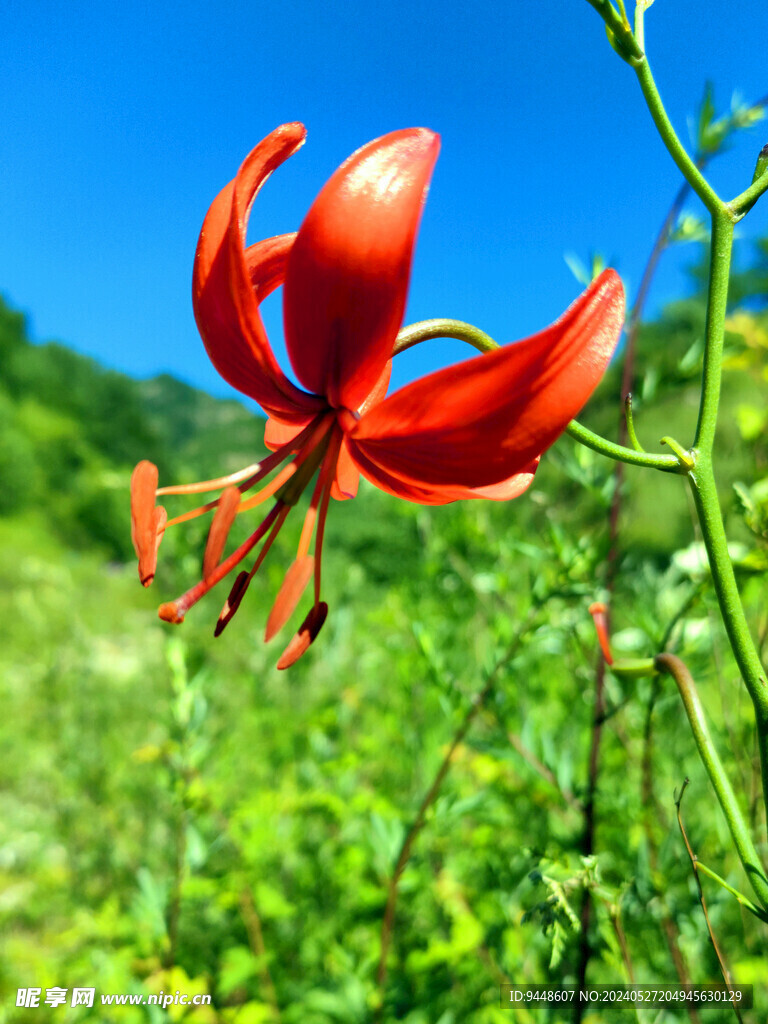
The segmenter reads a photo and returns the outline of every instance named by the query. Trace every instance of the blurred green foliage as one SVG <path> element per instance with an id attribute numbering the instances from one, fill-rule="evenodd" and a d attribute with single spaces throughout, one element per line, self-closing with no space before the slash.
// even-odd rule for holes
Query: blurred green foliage
<path id="1" fill-rule="evenodd" d="M 673 792 L 690 776 L 683 812 L 697 855 L 737 888 L 748 889 L 670 680 L 607 681 L 593 856 L 584 858 L 584 805 L 598 651 L 587 606 L 603 595 L 609 554 L 608 517 L 615 484 L 613 466 L 564 437 L 547 455 L 528 495 L 510 504 L 479 502 L 431 508 L 406 505 L 363 484 L 359 497 L 331 509 L 324 562 L 330 618 L 316 645 L 288 674 L 273 669 L 281 641 L 265 649 L 262 626 L 298 537 L 298 524 L 283 532 L 235 621 L 217 642 L 211 632 L 224 596 L 211 595 L 176 629 L 158 622 L 153 608 L 197 579 L 205 527 L 168 531 L 151 593 L 139 587 L 130 546 L 127 487 L 132 464 L 145 457 L 159 464 L 162 483 L 219 475 L 254 461 L 262 454 L 262 422 L 236 401 L 219 402 L 168 377 L 138 382 L 104 369 L 59 345 L 30 345 L 20 315 L 0 308 L 0 689 L 2 700 L 0 783 L 0 1020 L 149 1021 L 327 1024 L 398 1020 L 413 1024 L 484 1024 L 511 1019 L 498 1005 L 501 982 L 574 981 L 585 890 L 592 894 L 590 981 L 659 982 L 720 980 L 674 816 Z M 764 826 L 749 709 L 717 618 L 680 479 L 626 471 L 612 623 L 615 648 L 625 655 L 653 656 L 681 608 L 686 610 L 668 639 L 697 677 L 726 764 L 765 854 Z M 755 632 L 765 646 L 768 524 L 768 321 L 762 313 L 733 316 L 718 446 L 720 482 Z M 640 332 L 635 423 L 647 448 L 664 433 L 690 440 L 696 413 L 704 308 L 698 296 L 676 304 Z M 706 883 L 710 916 L 737 982 L 755 984 L 765 1020 L 765 931 L 723 890 Z M 400 880 L 383 1004 L 377 977 L 384 909 L 397 855 L 453 739 L 470 713 L 476 716 L 459 743 Z M 95 1007 L 15 1009 L 17 987 L 96 986 Z M 152 993 L 160 990 L 211 993 L 209 1008 L 99 1007 L 100 993 Z M 590 426 L 616 436 L 619 369 L 612 368 L 583 418 Z M 518 1012 L 518 1021 L 561 1021 L 561 1011 Z M 640 1019 L 663 1023 L 688 1016 L 657 1010 Z"/>

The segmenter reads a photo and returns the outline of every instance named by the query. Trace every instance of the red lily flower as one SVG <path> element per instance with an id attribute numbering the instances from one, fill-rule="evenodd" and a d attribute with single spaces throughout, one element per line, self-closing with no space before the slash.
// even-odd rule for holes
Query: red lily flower
<path id="1" fill-rule="evenodd" d="M 228 382 L 258 402 L 269 416 L 264 438 L 273 455 L 235 475 L 192 485 L 157 489 L 157 470 L 148 462 L 139 463 L 132 478 L 133 532 L 142 582 L 148 586 L 154 575 L 158 544 L 166 527 L 215 508 L 199 584 L 158 611 L 165 621 L 181 622 L 187 610 L 265 540 L 252 569 L 239 573 L 215 628 L 217 636 L 230 620 L 293 505 L 319 469 L 294 562 L 287 573 L 266 625 L 267 641 L 287 622 L 309 580 L 314 576 L 314 605 L 278 663 L 280 669 L 292 664 L 317 636 L 328 610 L 320 595 L 322 541 L 329 500 L 354 497 L 361 473 L 388 493 L 422 504 L 441 504 L 464 498 L 514 499 L 530 485 L 541 455 L 580 410 L 601 377 L 618 339 L 623 319 L 623 290 L 618 276 L 609 269 L 549 328 L 526 340 L 429 375 L 386 398 L 393 349 L 404 313 L 412 257 L 421 212 L 439 147 L 439 137 L 424 128 L 393 132 L 362 147 L 335 172 L 315 201 L 298 233 L 273 237 L 246 248 L 246 229 L 252 201 L 269 174 L 304 143 L 305 130 L 299 123 L 280 126 L 251 152 L 235 177 L 214 200 L 203 225 L 194 264 L 193 301 L 198 328 L 215 367 Z M 288 356 L 303 390 L 291 383 L 281 370 L 268 343 L 258 304 L 279 285 L 284 284 L 284 322 Z M 276 502 L 258 529 L 223 561 L 225 540 L 236 516 L 273 496 Z M 154 495 L 206 491 L 221 491 L 219 498 L 168 522 Z M 241 496 L 283 464 L 272 481 L 247 500 Z M 314 557 L 308 550 L 316 527 Z"/>

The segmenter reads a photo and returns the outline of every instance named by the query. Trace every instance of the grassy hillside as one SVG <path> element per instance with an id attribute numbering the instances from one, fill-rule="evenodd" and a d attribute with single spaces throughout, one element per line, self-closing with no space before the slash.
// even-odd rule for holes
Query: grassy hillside
<path id="1" fill-rule="evenodd" d="M 669 935 L 696 982 L 719 976 L 673 819 L 672 791 L 691 775 L 685 811 L 699 854 L 733 885 L 746 890 L 672 688 L 641 680 L 631 688 L 609 677 L 595 858 L 583 860 L 584 792 L 594 689 L 595 643 L 586 605 L 600 595 L 605 573 L 612 467 L 564 438 L 547 457 L 528 496 L 508 505 L 480 502 L 428 509 L 401 503 L 370 488 L 331 509 L 323 570 L 330 620 L 315 646 L 289 674 L 273 669 L 284 639 L 262 645 L 263 624 L 298 538 L 301 518 L 283 533 L 231 627 L 215 642 L 211 631 L 224 596 L 212 594 L 176 629 L 158 621 L 154 607 L 198 578 L 204 532 L 197 524 L 167 537 L 152 590 L 139 587 L 130 544 L 127 486 L 131 468 L 142 457 L 158 462 L 163 480 L 193 479 L 233 469 L 259 458 L 263 423 L 236 401 L 219 402 L 168 377 L 135 382 L 57 345 L 30 345 L 20 315 L 0 308 L 0 746 L 0 1021 L 27 1020 L 31 1011 L 14 1008 L 17 987 L 93 986 L 100 993 L 206 992 L 214 999 L 209 1007 L 40 1008 L 38 1019 L 323 1024 L 373 1021 L 383 996 L 377 978 L 387 895 L 398 853 L 452 741 L 456 750 L 403 873 L 387 965 L 383 1020 L 422 1024 L 507 1021 L 497 1002 L 500 981 L 573 981 L 581 940 L 577 926 L 585 887 L 593 896 L 591 981 L 677 981 Z M 640 473 L 628 475 L 616 602 L 616 644 L 629 653 L 654 654 L 669 621 L 686 602 L 690 611 L 673 640 L 697 672 L 708 707 L 739 757 L 726 759 L 735 778 L 752 776 L 752 742 L 726 648 L 710 616 L 710 599 L 696 562 L 672 554 L 693 541 L 684 487 L 671 478 L 660 493 Z M 664 432 L 691 437 L 702 310 L 694 303 L 673 310 L 642 337 L 637 429 L 650 449 Z M 735 335 L 722 419 L 723 497 L 738 517 L 730 483 L 766 472 L 764 437 L 746 429 L 767 405 L 764 363 L 754 316 Z M 710 913 L 737 980 L 768 985 L 762 934 L 723 890 L 709 891 Z M 617 379 L 612 370 L 584 418 L 614 435 Z M 765 628 L 763 576 L 752 572 L 744 586 L 758 628 Z M 738 536 L 756 553 L 762 552 L 758 498 L 750 531 L 742 522 Z M 538 1011 L 519 1020 L 559 1021 L 556 1012 Z"/>

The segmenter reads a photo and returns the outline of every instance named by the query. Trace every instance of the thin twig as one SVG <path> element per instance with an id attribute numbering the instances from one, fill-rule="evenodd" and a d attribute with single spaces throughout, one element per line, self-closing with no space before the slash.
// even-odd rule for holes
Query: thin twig
<path id="1" fill-rule="evenodd" d="M 246 885 L 241 889 L 240 898 L 240 908 L 252 952 L 258 959 L 260 966 L 261 981 L 273 1011 L 275 1021 L 279 1022 L 281 1018 L 277 995 L 266 960 L 266 950 L 261 922 L 250 887 Z"/>
<path id="2" fill-rule="evenodd" d="M 164 967 L 169 970 L 174 966 L 176 959 L 181 903 L 181 896 L 186 855 L 186 809 L 182 806 L 178 810 L 175 834 L 175 848 L 173 881 L 167 916 L 168 947 L 163 960 Z"/>
<path id="3" fill-rule="evenodd" d="M 716 940 L 710 920 L 698 870 L 698 861 L 687 836 L 681 817 L 681 805 L 684 793 L 690 781 L 686 776 L 679 794 L 675 799 L 675 803 L 679 828 L 690 859 L 698 892 L 699 899 L 703 912 L 711 942 L 725 983 L 731 997 L 731 1004 L 738 1021 L 743 1024 L 743 1020 L 735 1000 L 732 979 Z"/>
<path id="4" fill-rule="evenodd" d="M 559 783 L 553 771 L 545 764 L 531 751 L 524 745 L 520 737 L 516 734 L 508 732 L 507 737 L 510 744 L 531 767 L 536 771 L 538 775 L 553 786 L 562 797 L 565 803 L 574 809 L 583 812 L 583 805 L 570 789 L 562 787 Z"/>
<path id="5" fill-rule="evenodd" d="M 581 844 L 581 852 L 584 857 L 592 856 L 595 846 L 595 806 L 599 775 L 599 756 L 605 711 L 605 661 L 600 653 L 595 675 L 595 696 L 585 798 L 583 803 L 584 811 L 584 826 Z M 588 888 L 585 888 L 582 901 L 580 920 L 581 925 L 576 982 L 579 989 L 585 988 L 587 969 L 592 953 L 592 947 L 589 935 L 592 910 L 592 899 Z M 574 1024 L 579 1024 L 583 1011 L 581 1004 L 577 1002 L 574 1017 Z M 611 575 L 608 580 L 612 589 L 612 575 Z"/>
<path id="6" fill-rule="evenodd" d="M 261 981 L 274 1014 L 275 1021 L 279 1022 L 281 1018 L 278 995 L 270 972 L 267 953 L 261 921 L 251 887 L 246 883 L 240 888 L 240 910 L 251 950 L 260 962 Z M 226 813 L 217 807 L 212 807 L 224 837 L 228 840 L 241 862 L 245 861 L 242 847 L 239 841 L 234 837 L 230 820 Z"/>

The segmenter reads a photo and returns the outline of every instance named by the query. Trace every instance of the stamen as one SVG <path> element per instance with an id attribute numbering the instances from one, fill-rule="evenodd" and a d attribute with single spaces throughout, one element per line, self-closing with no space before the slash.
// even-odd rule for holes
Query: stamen
<path id="1" fill-rule="evenodd" d="M 161 605 L 158 611 L 159 617 L 165 621 L 176 623 L 182 622 L 187 611 L 234 568 L 256 545 L 270 528 L 284 506 L 278 501 L 255 532 L 226 559 L 217 566 L 206 579 L 202 580 L 178 599 Z"/>
<path id="2" fill-rule="evenodd" d="M 282 470 L 271 482 L 250 498 L 240 503 L 235 514 L 239 514 L 263 503 L 275 494 L 280 488 L 296 471 L 296 462 L 292 462 Z M 167 522 L 168 527 L 196 518 L 217 507 L 221 501 L 220 497 L 194 509 L 175 517 Z M 241 493 L 251 487 L 255 481 L 251 479 L 236 489 Z"/>
<path id="3" fill-rule="evenodd" d="M 327 473 L 325 478 L 320 506 L 315 546 L 314 602 L 316 608 L 320 603 L 320 592 L 322 553 L 325 525 L 335 470 L 342 439 L 342 432 L 336 432 L 331 442 L 327 462 L 323 468 L 323 473 Z"/>
<path id="4" fill-rule="evenodd" d="M 237 515 L 261 504 L 275 494 L 286 481 L 295 474 L 299 460 L 294 460 L 282 469 L 271 482 L 254 495 L 241 503 L 238 510 Z"/>
<path id="5" fill-rule="evenodd" d="M 324 413 L 317 416 L 294 438 L 270 454 L 261 462 L 224 477 L 191 484 L 170 486 L 155 490 L 157 495 L 170 494 L 185 494 L 200 493 L 225 487 L 230 484 L 238 483 L 241 493 L 246 491 L 265 477 L 291 454 L 300 450 L 319 425 L 329 417 Z M 210 503 L 203 508 L 207 511 L 214 503 Z"/>
<path id="6" fill-rule="evenodd" d="M 322 457 L 325 453 L 320 447 L 329 432 L 329 428 L 334 420 L 334 414 L 328 414 L 320 418 L 315 429 L 302 449 L 294 460 L 285 467 L 267 486 L 245 501 L 240 506 L 238 514 L 248 510 L 260 504 L 273 494 L 278 493 L 287 482 L 304 467 L 304 471 L 311 470 L 309 477 L 305 482 L 303 475 L 296 478 L 298 489 L 295 494 L 279 494 L 280 499 L 289 505 L 293 505 L 311 477 L 314 473 L 314 469 L 309 461 L 313 456 Z"/>
<path id="7" fill-rule="evenodd" d="M 292 453 L 301 450 L 308 438 L 307 452 L 302 452 L 293 469 L 289 471 L 287 466 L 283 471 L 284 476 L 275 478 L 281 480 L 277 485 L 274 480 L 264 489 L 245 503 L 240 504 L 240 512 L 256 506 L 271 497 L 292 475 L 316 443 L 315 435 L 321 428 L 325 428 L 332 415 L 325 413 L 316 417 L 292 440 L 268 456 L 260 463 L 248 468 L 255 471 L 238 485 L 239 492 L 244 493 L 269 474 Z M 230 476 L 194 484 L 163 488 L 156 490 L 155 494 L 174 494 L 197 493 L 212 489 L 218 484 L 246 475 L 247 470 L 243 470 Z M 176 525 L 198 517 L 218 506 L 220 499 L 216 498 L 201 506 L 168 520 L 167 526 Z"/>
<path id="8" fill-rule="evenodd" d="M 323 459 L 307 513 L 303 525 L 296 559 L 292 564 L 285 577 L 268 618 L 265 633 L 265 641 L 268 642 L 285 624 L 293 613 L 312 575 L 316 570 L 316 560 L 308 552 L 312 534 L 317 517 L 317 510 L 320 503 L 326 511 L 342 437 L 340 431 L 332 430 L 327 448 L 323 453 Z M 316 578 L 316 593 L 319 588 L 319 582 Z M 320 602 L 316 595 L 315 606 Z"/>
<path id="9" fill-rule="evenodd" d="M 175 485 L 156 489 L 156 495 L 168 495 L 202 493 L 208 491 L 214 491 L 237 483 L 251 476 L 258 474 L 262 469 L 262 464 L 256 463 L 234 473 L 214 479 L 185 485 Z"/>
<path id="10" fill-rule="evenodd" d="M 167 523 L 168 527 L 197 518 L 212 509 L 217 507 L 219 503 L 219 499 L 217 498 L 201 506 L 172 518 Z"/>
<path id="11" fill-rule="evenodd" d="M 132 472 L 130 487 L 131 495 L 131 532 L 133 544 L 138 558 L 138 569 L 140 580 L 145 587 L 150 585 L 155 576 L 158 548 L 167 524 L 167 514 L 162 506 L 155 506 L 155 492 L 158 476 L 157 466 L 146 460 L 141 460 Z"/>
<path id="12" fill-rule="evenodd" d="M 313 573 L 315 560 L 313 556 L 305 556 L 295 560 L 290 567 L 287 572 L 269 615 L 265 631 L 265 642 L 269 642 L 288 620 L 295 609 Z"/>
<path id="13" fill-rule="evenodd" d="M 218 637 L 234 615 L 238 608 L 250 580 L 250 575 L 248 571 L 242 570 L 238 575 L 225 602 L 214 630 L 214 636 Z"/>
<path id="14" fill-rule="evenodd" d="M 323 468 L 319 474 L 303 524 L 298 547 L 297 558 L 302 558 L 308 554 L 311 539 L 317 516 L 317 510 L 319 503 L 321 494 L 326 482 L 327 476 L 326 468 L 324 463 Z"/>
<path id="15" fill-rule="evenodd" d="M 218 637 L 235 614 L 242 600 L 251 581 L 258 571 L 283 524 L 290 510 L 290 506 L 284 506 L 273 526 L 252 568 L 248 573 L 244 571 L 239 574 L 225 603 L 214 630 L 214 636 Z"/>
<path id="16" fill-rule="evenodd" d="M 328 611 L 328 606 L 324 601 L 313 606 L 297 632 L 291 640 L 277 663 L 278 670 L 283 670 L 289 668 L 302 656 L 317 637 L 327 617 Z"/>
<path id="17" fill-rule="evenodd" d="M 219 503 L 210 528 L 203 560 L 203 578 L 207 578 L 219 562 L 231 527 L 235 519 L 240 501 L 240 490 L 236 487 L 229 487 L 224 490 L 219 499 Z"/>

